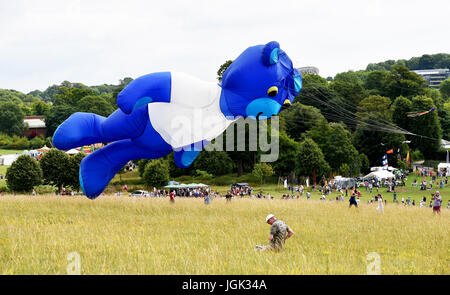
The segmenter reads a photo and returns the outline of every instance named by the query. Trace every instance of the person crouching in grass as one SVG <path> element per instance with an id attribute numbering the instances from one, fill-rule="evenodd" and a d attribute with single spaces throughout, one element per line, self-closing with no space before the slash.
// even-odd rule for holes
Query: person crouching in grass
<path id="1" fill-rule="evenodd" d="M 266 221 L 271 227 L 269 237 L 268 236 L 269 243 L 267 246 L 257 245 L 255 246 L 255 250 L 259 250 L 266 251 L 266 250 L 281 251 L 283 250 L 286 239 L 290 238 L 294 233 L 292 229 L 284 222 L 281 220 L 277 219 L 275 215 L 270 214 L 266 217 Z"/>

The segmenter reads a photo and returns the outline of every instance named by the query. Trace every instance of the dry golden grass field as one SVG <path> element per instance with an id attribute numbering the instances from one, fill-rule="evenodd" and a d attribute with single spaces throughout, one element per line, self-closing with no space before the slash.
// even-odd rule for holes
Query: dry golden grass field
<path id="1" fill-rule="evenodd" d="M 76 251 L 80 256 L 81 274 L 366 274 L 368 253 L 375 252 L 379 254 L 382 274 L 449 274 L 450 210 L 443 208 L 441 216 L 434 216 L 430 208 L 407 207 L 390 204 L 386 205 L 384 215 L 377 214 L 375 205 L 361 204 L 360 208 L 348 208 L 348 202 L 305 200 L 268 200 L 234 199 L 229 205 L 222 199 L 213 199 L 210 205 L 205 205 L 201 199 L 178 198 L 172 206 L 167 198 L 141 198 L 102 196 L 93 201 L 83 197 L 59 197 L 52 195 L 34 197 L 30 196 L 0 196 L 0 274 L 66 274 L 73 257 L 68 254 Z M 266 244 L 270 226 L 263 221 L 268 213 L 274 213 L 295 231 L 295 235 L 287 241 L 285 251 L 280 253 L 256 252 L 253 247 L 257 244 Z"/>

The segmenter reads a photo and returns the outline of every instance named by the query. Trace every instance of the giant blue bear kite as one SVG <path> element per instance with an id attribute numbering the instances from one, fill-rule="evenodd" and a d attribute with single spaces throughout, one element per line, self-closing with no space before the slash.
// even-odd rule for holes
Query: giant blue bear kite
<path id="1" fill-rule="evenodd" d="M 128 161 L 141 158 L 154 159 L 163 157 L 174 151 L 174 160 L 178 167 L 185 168 L 190 166 L 199 153 L 198 144 L 210 141 L 218 136 L 239 117 L 249 117 L 257 119 L 259 115 L 268 118 L 279 113 L 283 105 L 289 105 L 300 91 L 302 84 L 301 75 L 285 52 L 281 50 L 278 42 L 273 41 L 263 45 L 259 45 L 247 48 L 224 72 L 221 84 L 208 83 L 182 73 L 170 72 L 162 72 L 145 75 L 131 82 L 117 97 L 118 109 L 107 118 L 95 114 L 78 112 L 72 115 L 58 127 L 53 138 L 54 147 L 64 150 L 100 142 L 113 142 L 91 154 L 82 160 L 79 173 L 80 186 L 87 197 L 93 199 L 100 195 L 113 177 Z"/>

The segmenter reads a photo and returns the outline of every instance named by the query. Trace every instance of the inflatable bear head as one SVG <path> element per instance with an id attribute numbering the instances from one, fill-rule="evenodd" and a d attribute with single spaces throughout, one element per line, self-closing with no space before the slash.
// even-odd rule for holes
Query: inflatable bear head
<path id="1" fill-rule="evenodd" d="M 278 42 L 273 41 L 263 45 L 259 45 L 247 48 L 237 59 L 236 58 L 223 74 L 221 86 L 222 91 L 220 103 L 223 113 L 227 116 L 235 116 L 250 117 L 256 119 L 260 117 L 268 118 L 279 113 L 282 108 L 291 104 L 300 91 L 302 86 L 301 72 L 294 68 L 291 60 L 285 52 L 281 50 Z"/>

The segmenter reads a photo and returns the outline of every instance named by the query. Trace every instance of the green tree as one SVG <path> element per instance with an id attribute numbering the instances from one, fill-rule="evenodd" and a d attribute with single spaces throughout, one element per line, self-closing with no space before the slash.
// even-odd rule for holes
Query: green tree
<path id="1" fill-rule="evenodd" d="M 342 118 L 342 115 L 340 111 L 337 106 L 341 106 L 346 104 L 345 100 L 341 96 L 331 89 L 326 85 L 314 83 L 307 84 L 302 84 L 304 85 L 301 91 L 298 96 L 294 100 L 294 102 L 298 102 L 305 105 L 312 106 L 320 110 L 323 115 L 330 121 L 339 121 L 339 118 Z"/>
<path id="2" fill-rule="evenodd" d="M 222 151 L 210 151 L 202 150 L 193 164 L 193 169 L 205 171 L 216 176 L 231 173 L 233 168 L 233 163 L 231 159 L 227 153 Z"/>
<path id="3" fill-rule="evenodd" d="M 450 101 L 449 98 L 444 98 L 441 93 L 441 92 L 436 89 L 428 88 L 425 89 L 425 94 L 424 96 L 432 98 L 433 102 L 436 107 L 435 113 L 437 110 L 438 117 L 442 132 L 442 138 L 445 139 L 450 139 L 450 112 L 445 106 L 446 101 Z"/>
<path id="4" fill-rule="evenodd" d="M 340 175 L 341 175 L 345 177 L 349 177 L 350 175 L 350 168 L 348 164 L 346 163 L 344 163 L 340 166 L 339 171 Z"/>
<path id="5" fill-rule="evenodd" d="M 85 156 L 85 154 L 81 152 L 69 157 L 69 166 L 67 185 L 71 187 L 73 190 L 80 191 L 79 174 L 80 166 L 81 162 Z"/>
<path id="6" fill-rule="evenodd" d="M 20 104 L 19 106 L 21 109 L 24 115 L 24 116 L 28 116 L 32 115 L 32 109 L 28 106 L 24 104 Z"/>
<path id="7" fill-rule="evenodd" d="M 413 57 L 408 60 L 401 59 L 394 61 L 395 60 L 390 60 L 374 64 L 374 63 L 369 64 L 366 69 L 367 71 L 386 70 L 386 71 L 390 69 L 392 65 L 400 65 L 405 66 L 412 70 L 434 69 L 443 68 L 450 68 L 450 54 L 441 53 L 431 55 L 425 54 L 420 57 Z"/>
<path id="8" fill-rule="evenodd" d="M 29 141 L 29 148 L 34 149 L 42 148 L 45 144 L 45 139 L 42 137 L 34 137 L 33 139 Z"/>
<path id="9" fill-rule="evenodd" d="M 299 145 L 299 152 L 296 158 L 296 174 L 299 176 L 305 176 L 312 177 L 314 171 L 316 175 L 316 178 L 320 178 L 320 177 L 328 174 L 331 169 L 329 165 L 325 160 L 324 156 L 321 150 L 317 144 L 311 139 L 306 137 Z"/>
<path id="10" fill-rule="evenodd" d="M 146 164 L 145 169 L 143 176 L 143 180 L 146 186 L 150 188 L 153 187 L 161 187 L 167 185 L 170 177 L 169 172 L 169 167 L 166 159 L 156 159 L 152 160 Z"/>
<path id="11" fill-rule="evenodd" d="M 89 95 L 80 99 L 77 104 L 77 111 L 82 112 L 88 112 L 97 114 L 106 117 L 110 115 L 114 110 L 110 103 L 101 97 L 97 95 Z"/>
<path id="12" fill-rule="evenodd" d="M 345 107 L 348 111 L 355 112 L 357 106 L 360 102 L 364 94 L 364 89 L 361 82 L 358 81 L 354 82 L 350 82 L 344 81 L 336 80 L 330 83 L 330 88 L 337 93 L 343 98 L 346 103 L 343 107 Z"/>
<path id="13" fill-rule="evenodd" d="M 352 143 L 352 136 L 343 123 L 322 123 L 312 128 L 307 134 L 311 138 L 317 143 L 324 155 L 326 161 L 331 167 L 335 171 L 339 170 L 343 163 L 351 165 L 358 161 L 358 152 Z"/>
<path id="14" fill-rule="evenodd" d="M 398 126 L 404 129 L 409 130 L 409 125 L 410 119 L 407 115 L 408 112 L 411 112 L 412 104 L 412 102 L 408 99 L 402 96 L 398 96 L 395 100 L 391 108 L 392 108 L 392 114 L 393 122 Z"/>
<path id="15" fill-rule="evenodd" d="M 55 95 L 53 99 L 53 104 L 56 106 L 61 105 L 65 105 L 76 106 L 82 98 L 86 97 L 87 96 L 97 96 L 95 92 L 93 90 L 86 88 L 70 88 L 63 86 L 60 89 L 61 93 Z"/>
<path id="16" fill-rule="evenodd" d="M 383 96 L 387 96 L 389 95 L 389 91 L 387 85 L 386 86 L 388 79 L 389 81 L 390 74 L 389 72 L 382 70 L 376 70 L 378 71 L 373 71 L 368 74 L 366 81 L 364 85 L 364 88 L 370 90 L 376 90 L 376 93 L 372 93 Z"/>
<path id="17" fill-rule="evenodd" d="M 334 81 L 341 81 L 355 84 L 359 84 L 362 85 L 366 80 L 369 73 L 369 72 L 361 70 L 356 72 L 352 71 L 344 72 L 336 74 L 336 75 L 333 80 Z"/>
<path id="18" fill-rule="evenodd" d="M 370 171 L 370 162 L 368 158 L 365 154 L 359 154 L 359 164 L 360 172 L 364 174 L 368 174 Z"/>
<path id="19" fill-rule="evenodd" d="M 7 170 L 6 175 L 6 182 L 9 189 L 13 191 L 22 192 L 28 192 L 32 190 L 34 186 L 40 185 L 42 178 L 42 172 L 38 162 L 29 156 L 27 155 L 22 155 L 17 158 Z"/>
<path id="20" fill-rule="evenodd" d="M 416 73 L 409 71 L 409 69 L 404 66 L 398 65 L 392 65 L 389 72 L 385 71 L 378 71 L 370 72 L 365 83 L 365 88 L 369 90 L 377 90 L 372 94 L 377 94 L 383 96 L 388 97 L 392 100 L 399 96 L 410 97 L 421 94 L 426 86 L 425 80 Z"/>
<path id="21" fill-rule="evenodd" d="M 220 83 L 222 81 L 222 77 L 227 68 L 230 66 L 233 61 L 232 60 L 228 60 L 220 66 L 218 71 L 217 72 L 218 77 L 217 78 Z"/>
<path id="22" fill-rule="evenodd" d="M 423 91 L 426 86 L 426 83 L 424 79 L 414 72 L 410 71 L 407 67 L 399 65 L 393 65 L 390 69 L 390 75 L 388 80 L 386 81 L 389 92 L 388 96 L 393 100 L 399 96 L 411 97 L 417 95 L 423 94 Z"/>
<path id="23" fill-rule="evenodd" d="M 75 109 L 73 106 L 65 105 L 57 105 L 59 106 L 54 106 L 52 107 L 50 112 L 44 117 L 44 120 L 46 124 L 47 130 L 47 136 L 53 136 L 54 133 L 60 124 L 68 118 L 71 114 L 75 113 Z"/>
<path id="24" fill-rule="evenodd" d="M 197 169 L 195 172 L 196 177 L 200 178 L 198 179 L 208 180 L 213 178 L 215 176 L 212 174 L 210 174 L 205 171 L 199 170 Z"/>
<path id="25" fill-rule="evenodd" d="M 234 144 L 233 151 L 228 151 L 226 152 L 231 159 L 233 163 L 236 163 L 236 168 L 238 176 L 241 176 L 245 172 L 251 172 L 253 169 L 255 163 L 256 165 L 256 159 L 260 151 L 249 151 L 250 138 L 249 137 L 249 127 L 247 123 L 245 126 L 245 135 L 240 135 L 237 128 L 236 124 L 231 124 L 225 131 L 222 135 L 224 144 L 226 145 L 227 139 L 227 135 L 230 131 L 234 134 L 233 143 Z M 245 141 L 246 151 L 238 151 L 237 145 L 239 141 L 243 141 L 241 140 Z M 266 121 L 270 122 L 270 118 Z"/>
<path id="26" fill-rule="evenodd" d="M 302 83 L 304 87 L 309 85 L 312 84 L 317 85 L 321 85 L 326 87 L 328 85 L 328 81 L 324 78 L 316 74 L 303 74 L 302 77 Z"/>
<path id="27" fill-rule="evenodd" d="M 259 180 L 261 184 L 265 183 L 266 179 L 274 174 L 274 170 L 273 169 L 269 164 L 262 162 L 263 163 L 259 163 L 255 164 L 252 174 Z"/>
<path id="28" fill-rule="evenodd" d="M 275 173 L 279 176 L 288 176 L 291 172 L 295 170 L 295 164 L 293 161 L 296 157 L 298 153 L 299 145 L 296 141 L 289 137 L 285 132 L 281 131 L 279 135 L 279 156 L 277 160 L 271 164 Z"/>
<path id="29" fill-rule="evenodd" d="M 405 136 L 401 134 L 389 132 L 384 132 L 374 129 L 369 128 L 368 125 L 358 125 L 353 135 L 353 143 L 356 149 L 361 153 L 365 154 L 369 158 L 371 166 L 381 166 L 382 156 L 385 155 L 387 150 L 394 149 L 396 152 L 401 145 L 401 142 L 405 140 Z M 389 165 L 396 167 L 397 157 L 389 157 Z"/>
<path id="30" fill-rule="evenodd" d="M 55 149 L 51 149 L 43 155 L 40 161 L 41 168 L 43 173 L 44 184 L 54 185 L 58 188 L 58 192 L 61 192 L 63 186 L 69 185 L 72 178 L 71 175 L 71 164 L 68 155 L 64 152 L 60 150 Z"/>
<path id="31" fill-rule="evenodd" d="M 443 98 L 448 100 L 450 97 L 450 78 L 447 78 L 447 79 L 441 82 L 440 85 L 439 91 L 440 91 Z"/>
<path id="32" fill-rule="evenodd" d="M 24 115 L 21 109 L 17 104 L 10 102 L 6 102 L 4 103 L 0 103 L 0 133 L 4 133 L 10 135 L 17 135 L 21 136 L 26 127 L 24 123 Z"/>
<path id="33" fill-rule="evenodd" d="M 284 125 L 286 133 L 295 140 L 299 140 L 302 136 L 303 133 L 309 130 L 321 122 L 326 122 L 325 118 L 320 112 L 320 110 L 312 106 L 303 105 L 303 104 L 296 102 L 287 109 L 280 113 L 280 117 L 283 118 Z"/>
<path id="34" fill-rule="evenodd" d="M 50 105 L 42 101 L 34 101 L 32 105 L 32 114 L 34 115 L 47 116 L 50 110 Z"/>
<path id="35" fill-rule="evenodd" d="M 387 121 L 392 121 L 392 112 L 390 108 L 391 100 L 387 97 L 377 95 L 373 95 L 363 99 L 358 106 L 358 115 L 374 120 L 378 122 L 380 118 Z"/>
<path id="36" fill-rule="evenodd" d="M 149 159 L 140 159 L 138 162 L 138 173 L 141 178 L 143 177 L 145 170 L 146 165 L 152 160 Z"/>
<path id="37" fill-rule="evenodd" d="M 410 131 L 418 135 L 423 135 L 424 137 L 417 136 L 413 138 L 410 145 L 412 149 L 419 149 L 426 158 L 433 158 L 434 154 L 440 149 L 442 135 L 442 131 L 438 117 L 438 113 L 434 111 L 418 117 L 410 118 Z M 412 111 L 420 111 L 429 110 L 435 106 L 431 97 L 417 96 L 412 99 Z"/>

